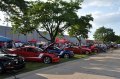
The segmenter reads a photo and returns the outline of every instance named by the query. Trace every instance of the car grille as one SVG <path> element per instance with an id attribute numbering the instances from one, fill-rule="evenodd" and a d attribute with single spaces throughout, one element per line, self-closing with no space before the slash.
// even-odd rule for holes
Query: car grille
<path id="1" fill-rule="evenodd" d="M 11 61 L 11 64 L 17 65 L 22 64 L 25 62 L 21 59 L 15 59 Z"/>

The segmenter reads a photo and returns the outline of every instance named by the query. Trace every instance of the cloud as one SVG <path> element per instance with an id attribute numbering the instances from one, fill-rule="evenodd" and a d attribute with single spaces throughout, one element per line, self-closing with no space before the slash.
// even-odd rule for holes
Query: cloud
<path id="1" fill-rule="evenodd" d="M 97 28 L 98 29 L 100 26 L 93 22 L 91 22 L 92 26 L 92 29 L 91 27 L 89 34 L 88 32 L 89 39 L 92 39 L 93 41 L 93 36 Z"/>
<path id="2" fill-rule="evenodd" d="M 5 17 L 3 12 L 1 10 L 0 13 L 0 25 L 3 25 L 5 20 Z"/>
<path id="3" fill-rule="evenodd" d="M 98 7 L 106 7 L 104 6 L 108 7 L 112 5 L 120 5 L 119 2 L 120 4 L 120 0 L 84 0 L 84 2 L 82 6 L 85 7 L 91 6 Z"/>
<path id="4" fill-rule="evenodd" d="M 120 13 L 120 6 L 118 10 Z"/>
<path id="5" fill-rule="evenodd" d="M 101 24 L 105 25 L 109 23 L 110 24 L 112 24 L 119 23 L 120 19 L 120 13 L 118 12 L 114 12 L 112 13 L 103 13 L 93 14 L 94 20 L 95 23 L 101 25 Z"/>
<path id="6" fill-rule="evenodd" d="M 89 34 L 89 39 L 93 39 L 93 36 L 97 28 L 98 29 L 100 27 L 105 26 L 105 27 L 113 29 L 113 32 L 114 30 L 115 34 L 120 35 L 120 30 L 119 32 L 120 26 L 120 21 L 119 23 L 120 19 L 120 12 L 114 12 L 108 13 L 104 13 L 100 11 L 93 11 L 95 12 L 91 12 L 92 16 L 94 17 L 94 21 L 92 22 L 91 23 L 93 27 L 91 27 L 93 28 L 89 30 L 91 31 Z"/>

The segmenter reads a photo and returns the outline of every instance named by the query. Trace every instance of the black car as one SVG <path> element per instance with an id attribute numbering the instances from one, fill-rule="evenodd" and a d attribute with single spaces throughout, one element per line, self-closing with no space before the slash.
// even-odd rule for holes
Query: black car
<path id="1" fill-rule="evenodd" d="M 25 63 L 24 58 L 15 54 L 0 54 L 0 73 L 7 72 L 5 71 L 17 70 L 21 69 L 25 67 Z M 1 52 L 1 51 L 0 50 L 0 52 Z"/>

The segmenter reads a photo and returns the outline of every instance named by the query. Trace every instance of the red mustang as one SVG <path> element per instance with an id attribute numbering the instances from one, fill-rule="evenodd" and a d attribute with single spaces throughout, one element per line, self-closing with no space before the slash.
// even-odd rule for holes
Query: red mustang
<path id="1" fill-rule="evenodd" d="M 28 46 L 27 47 L 23 47 L 14 49 L 8 49 L 8 52 L 12 54 L 17 54 L 24 57 L 26 61 L 33 61 L 42 62 L 47 64 L 55 62 L 59 62 L 60 60 L 60 59 L 57 55 L 53 53 L 43 52 L 42 49 L 36 47 Z"/>
<path id="2" fill-rule="evenodd" d="M 91 52 L 91 50 L 87 48 L 82 48 L 78 46 L 70 46 L 72 47 L 67 47 L 63 50 L 66 50 L 73 51 L 73 53 L 78 54 L 90 54 Z"/>
<path id="3" fill-rule="evenodd" d="M 82 48 L 87 48 L 91 49 L 92 52 L 98 53 L 99 51 L 98 47 L 97 49 L 94 45 L 90 46 L 82 46 Z"/>

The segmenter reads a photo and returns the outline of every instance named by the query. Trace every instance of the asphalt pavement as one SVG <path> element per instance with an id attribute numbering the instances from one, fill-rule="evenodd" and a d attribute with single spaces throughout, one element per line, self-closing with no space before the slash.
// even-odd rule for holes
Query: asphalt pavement
<path id="1" fill-rule="evenodd" d="M 65 63 L 60 64 L 48 67 L 33 71 L 17 75 L 16 77 L 20 79 L 120 79 L 120 49 L 118 49 L 111 52 L 103 53 L 96 55 L 86 58 L 76 60 L 67 62 Z M 8 79 L 14 79 L 14 77 L 8 77 L 10 78 L 5 78 Z"/>

